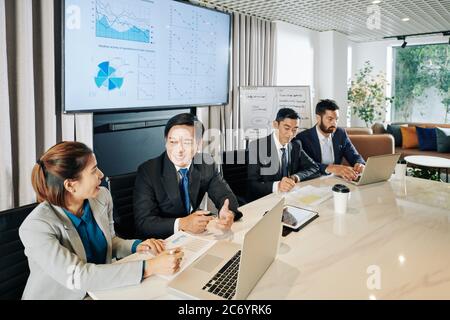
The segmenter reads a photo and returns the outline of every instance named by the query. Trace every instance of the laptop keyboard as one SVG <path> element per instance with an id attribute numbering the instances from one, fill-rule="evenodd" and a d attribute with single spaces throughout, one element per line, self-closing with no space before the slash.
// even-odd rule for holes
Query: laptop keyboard
<path id="1" fill-rule="evenodd" d="M 241 249 L 214 275 L 214 276 L 202 289 L 226 299 L 230 300 L 234 297 L 236 289 L 240 258 L 241 254 Z"/>

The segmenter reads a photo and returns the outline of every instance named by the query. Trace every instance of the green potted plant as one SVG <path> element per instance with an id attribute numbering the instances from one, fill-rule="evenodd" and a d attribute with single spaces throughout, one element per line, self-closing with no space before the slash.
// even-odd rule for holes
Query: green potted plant
<path id="1" fill-rule="evenodd" d="M 386 86 L 388 83 L 385 76 L 382 72 L 376 75 L 372 75 L 373 67 L 368 60 L 366 61 L 363 67 L 355 75 L 355 79 L 352 80 L 348 89 L 348 103 L 352 113 L 356 115 L 365 122 L 367 128 L 376 120 L 381 120 L 389 105 L 394 99 L 386 96 Z"/>

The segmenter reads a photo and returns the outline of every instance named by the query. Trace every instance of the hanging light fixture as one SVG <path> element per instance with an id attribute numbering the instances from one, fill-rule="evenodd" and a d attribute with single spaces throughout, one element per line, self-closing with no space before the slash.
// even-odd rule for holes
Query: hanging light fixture
<path id="1" fill-rule="evenodd" d="M 406 40 L 406 36 L 397 36 L 397 40 L 403 40 L 403 42 L 401 46 L 403 48 L 405 48 L 407 44 Z"/>

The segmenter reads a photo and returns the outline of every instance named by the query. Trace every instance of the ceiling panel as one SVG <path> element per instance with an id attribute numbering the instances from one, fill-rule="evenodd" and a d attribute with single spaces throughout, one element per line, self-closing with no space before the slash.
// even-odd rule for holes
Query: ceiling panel
<path id="1" fill-rule="evenodd" d="M 318 0 L 314 1 L 298 0 L 196 0 L 198 2 L 255 16 L 272 21 L 279 20 L 318 31 L 324 31 L 335 30 L 347 35 L 351 41 L 361 42 L 381 40 L 385 36 L 390 36 L 431 32 L 450 30 L 450 0 L 385 0 L 373 7 L 372 1 L 344 0 Z M 367 24 L 370 15 L 367 11 L 374 8 L 380 11 L 380 21 L 379 28 L 370 29 Z M 410 18 L 407 22 L 402 21 L 402 18 Z"/>

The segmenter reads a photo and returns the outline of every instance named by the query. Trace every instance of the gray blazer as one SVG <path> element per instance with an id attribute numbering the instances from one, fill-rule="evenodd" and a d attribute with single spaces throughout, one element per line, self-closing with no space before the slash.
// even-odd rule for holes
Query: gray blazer
<path id="1" fill-rule="evenodd" d="M 25 254 L 28 258 L 30 273 L 23 295 L 21 299 L 82 299 L 86 296 L 85 292 L 138 284 L 142 281 L 143 261 L 115 264 L 110 264 L 113 257 L 121 258 L 131 254 L 131 248 L 134 240 L 125 240 L 115 236 L 112 214 L 112 199 L 109 191 L 102 187 L 96 199 L 89 199 L 93 215 L 98 225 L 103 232 L 107 242 L 107 251 L 106 264 L 97 264 L 87 263 L 84 247 L 77 231 L 70 220 L 60 207 L 43 202 L 36 207 L 25 220 L 20 227 L 19 234 L 25 249 Z"/>

